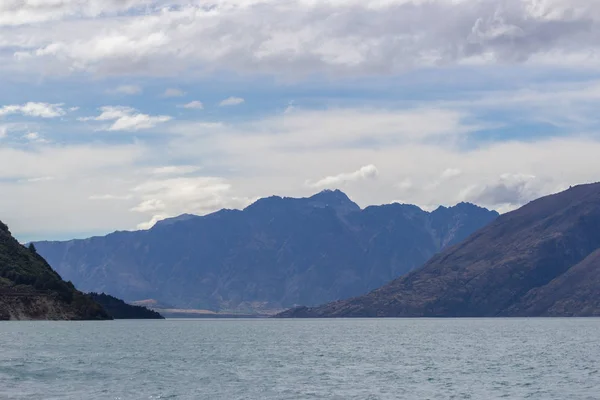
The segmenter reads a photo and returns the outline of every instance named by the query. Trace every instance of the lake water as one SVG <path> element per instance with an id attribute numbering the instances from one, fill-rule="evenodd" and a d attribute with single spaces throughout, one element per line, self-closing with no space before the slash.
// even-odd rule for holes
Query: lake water
<path id="1" fill-rule="evenodd" d="M 0 322 L 0 399 L 289 399 L 545 399 L 600 399 L 600 319 L 363 319 L 359 320 L 187 320 L 88 322 Z"/>

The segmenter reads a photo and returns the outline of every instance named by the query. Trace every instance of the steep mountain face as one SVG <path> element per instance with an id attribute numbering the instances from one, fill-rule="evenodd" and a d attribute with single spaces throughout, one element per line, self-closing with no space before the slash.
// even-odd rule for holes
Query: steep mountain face
<path id="1" fill-rule="evenodd" d="M 76 290 L 70 282 L 64 282 L 61 278 L 36 251 L 34 247 L 28 249 L 17 242 L 11 235 L 6 225 L 0 222 L 0 320 L 44 320 L 48 319 L 59 320 L 111 319 L 102 308 L 89 297 Z"/>
<path id="2" fill-rule="evenodd" d="M 366 295 L 313 308 L 302 307 L 284 312 L 281 317 L 415 317 L 419 316 L 440 317 L 509 316 L 583 316 L 600 315 L 600 183 L 574 187 L 564 192 L 536 200 L 516 211 L 503 215 L 459 244 L 436 255 L 422 267 Z"/>
<path id="3" fill-rule="evenodd" d="M 117 232 L 107 236 L 66 242 L 40 242 L 35 244 L 39 250 L 60 273 L 86 291 L 106 292 L 129 301 L 153 299 L 174 307 L 243 312 L 282 309 L 298 304 L 316 304 L 365 293 L 419 266 L 441 249 L 459 241 L 496 218 L 498 213 L 469 204 L 462 204 L 428 213 L 415 206 L 395 204 L 371 207 L 362 210 L 341 191 L 324 191 L 312 197 L 302 199 L 274 197 L 261 199 L 242 211 L 224 210 L 202 217 L 187 216 L 157 224 L 151 231 Z"/>

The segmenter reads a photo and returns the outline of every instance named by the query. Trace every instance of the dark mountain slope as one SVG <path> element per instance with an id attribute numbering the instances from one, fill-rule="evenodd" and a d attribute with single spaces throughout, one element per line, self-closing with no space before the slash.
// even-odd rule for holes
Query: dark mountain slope
<path id="1" fill-rule="evenodd" d="M 582 261 L 554 280 L 547 285 L 529 292 L 520 303 L 509 309 L 507 313 L 528 316 L 596 316 L 600 316 L 600 250 L 596 250 Z"/>
<path id="2" fill-rule="evenodd" d="M 497 213 L 469 204 L 462 204 L 428 213 L 415 206 L 396 204 L 361 209 L 340 191 L 326 191 L 304 199 L 272 197 L 259 200 L 242 211 L 224 210 L 202 217 L 187 216 L 157 225 L 149 231 L 119 232 L 107 236 L 66 242 L 36 242 L 38 249 L 60 273 L 86 291 L 107 292 L 129 301 L 152 299 L 175 307 L 244 312 L 279 309 L 299 304 L 316 304 L 365 293 L 421 265 L 440 249 L 461 239 L 496 218 Z"/>
<path id="3" fill-rule="evenodd" d="M 88 296 L 101 305 L 112 318 L 117 319 L 164 319 L 159 313 L 142 306 L 132 305 L 128 304 L 121 300 L 109 295 L 102 293 L 101 294 L 95 293 L 89 293 Z"/>
<path id="4" fill-rule="evenodd" d="M 45 261 L 36 251 L 33 246 L 28 249 L 17 242 L 11 235 L 7 226 L 0 222 L 0 320 L 15 319 L 56 319 L 60 320 L 105 319 L 111 319 L 100 306 L 87 296 L 76 290 L 70 282 L 65 282 Z"/>
<path id="5" fill-rule="evenodd" d="M 411 316 L 449 317 L 458 316 L 571 315 L 595 315 L 599 312 L 597 290 L 600 286 L 599 257 L 596 251 L 600 248 L 600 183 L 574 187 L 564 192 L 536 200 L 513 212 L 503 215 L 459 244 L 436 255 L 422 267 L 364 296 L 311 308 L 302 308 L 285 312 L 282 316 L 314 317 Z"/>

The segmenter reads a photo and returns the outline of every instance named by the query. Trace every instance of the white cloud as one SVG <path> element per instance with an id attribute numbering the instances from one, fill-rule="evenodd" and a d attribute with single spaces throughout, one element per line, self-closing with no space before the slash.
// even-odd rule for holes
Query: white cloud
<path id="1" fill-rule="evenodd" d="M 133 198 L 132 194 L 124 195 L 123 195 L 101 194 L 103 195 L 93 195 L 89 196 L 90 201 L 91 200 L 129 200 Z"/>
<path id="2" fill-rule="evenodd" d="M 67 113 L 62 109 L 63 104 L 53 104 L 45 103 L 29 102 L 22 105 L 7 105 L 0 108 L 0 117 L 1 117 L 13 114 L 20 114 L 24 116 L 47 118 L 54 118 L 63 116 Z"/>
<path id="3" fill-rule="evenodd" d="M 9 63 L 61 73 L 81 70 L 101 74 L 176 74 L 186 70 L 209 72 L 226 69 L 238 72 L 267 73 L 294 77 L 322 73 L 333 75 L 360 74 L 364 75 L 398 73 L 411 68 L 452 65 L 480 65 L 516 63 L 581 65 L 583 61 L 597 66 L 600 60 L 596 41 L 600 30 L 600 3 L 588 0 L 506 0 L 499 2 L 484 0 L 326 0 L 322 1 L 304 0 L 221 0 L 213 3 L 170 0 L 131 0 L 127 1 L 65 0 L 46 5 L 41 2 L 13 2 L 0 11 L 0 25 L 22 25 L 18 30 L 6 30 L 6 45 L 17 57 L 5 58 Z M 26 25 L 44 22 L 48 28 L 41 31 Z M 37 58 L 44 58 L 48 64 L 38 63 Z"/>
<path id="4" fill-rule="evenodd" d="M 461 111 L 432 108 L 403 109 L 335 108 L 323 110 L 296 109 L 294 112 L 242 123 L 235 126 L 228 126 L 224 124 L 189 123 L 175 124 L 172 128 L 172 132 L 189 136 L 197 136 L 199 132 L 206 132 L 215 135 L 213 141 L 241 157 L 268 149 L 281 152 L 297 152 L 322 150 L 328 147 L 337 147 L 354 148 L 368 146 L 380 147 L 398 145 L 416 141 L 437 140 L 453 141 L 471 132 L 477 131 L 483 125 L 465 121 L 467 114 Z"/>
<path id="5" fill-rule="evenodd" d="M 403 191 L 410 190 L 414 185 L 414 184 L 410 178 L 405 178 L 396 185 L 397 187 Z"/>
<path id="6" fill-rule="evenodd" d="M 28 140 L 33 141 L 40 139 L 40 137 L 38 133 L 36 132 L 31 132 L 26 134 L 22 137 Z"/>
<path id="7" fill-rule="evenodd" d="M 151 219 L 149 221 L 138 224 L 137 227 L 138 230 L 146 230 L 150 229 L 157 223 L 161 221 L 170 217 L 169 215 L 161 214 L 156 214 L 158 215 L 153 215 Z"/>
<path id="8" fill-rule="evenodd" d="M 185 92 L 179 89 L 175 88 L 167 88 L 163 94 L 163 97 L 181 97 L 185 95 Z"/>
<path id="9" fill-rule="evenodd" d="M 183 175 L 188 174 L 199 171 L 201 167 L 189 165 L 180 165 L 178 166 L 166 166 L 154 168 L 151 171 L 152 174 L 157 175 Z"/>
<path id="10" fill-rule="evenodd" d="M 135 131 L 152 128 L 161 123 L 170 121 L 172 117 L 163 115 L 155 116 L 151 116 L 147 114 L 140 113 L 136 110 L 130 107 L 116 106 L 106 106 L 100 108 L 101 114 L 96 117 L 88 117 L 80 118 L 81 121 L 114 121 L 111 125 L 104 128 L 109 131 Z"/>
<path id="11" fill-rule="evenodd" d="M 464 189 L 460 194 L 463 199 L 478 204 L 490 206 L 498 209 L 502 211 L 509 211 L 518 207 L 543 195 L 548 193 L 546 187 L 550 181 L 546 178 L 540 179 L 533 175 L 520 173 L 505 173 L 500 175 L 497 179 L 491 179 L 486 184 L 472 185 Z M 557 191 L 560 185 L 556 186 Z"/>
<path id="12" fill-rule="evenodd" d="M 171 216 L 179 215 L 183 213 L 193 213 L 201 215 L 223 208 L 237 208 L 247 206 L 250 200 L 246 198 L 239 198 L 232 195 L 231 190 L 231 185 L 221 178 L 209 177 L 198 177 L 149 180 L 133 188 L 132 192 L 143 200 L 131 210 L 151 215 L 150 221 L 138 225 L 138 229 L 148 229 L 158 221 Z"/>
<path id="13" fill-rule="evenodd" d="M 202 110 L 204 107 L 202 102 L 198 101 L 192 101 L 188 103 L 180 106 L 181 107 L 187 109 L 193 109 Z"/>
<path id="14" fill-rule="evenodd" d="M 119 86 L 110 92 L 121 94 L 130 95 L 134 95 L 142 93 L 143 89 L 140 86 L 136 85 L 123 85 Z"/>
<path id="15" fill-rule="evenodd" d="M 144 6 L 160 3 L 160 1 L 152 0 L 44 0 L 40 1 L 30 0 L 3 0 L 0 4 L 0 26 L 16 26 L 28 24 L 33 24 L 64 19 L 72 17 L 97 17 L 103 15 L 109 15 L 130 10 Z"/>
<path id="16" fill-rule="evenodd" d="M 147 149 L 141 145 L 106 145 L 101 143 L 72 145 L 42 143 L 36 146 L 19 146 L 15 148 L 8 146 L 0 146 L 0 192 L 6 194 L 0 197 L 0 207 L 3 211 L 0 219 L 8 224 L 16 234 L 38 239 L 49 238 L 62 238 L 67 239 L 82 232 L 95 233 L 110 232 L 116 229 L 131 228 L 140 222 L 139 217 L 129 211 L 130 205 L 115 201 L 89 201 L 89 196 L 98 193 L 109 193 L 113 192 L 129 194 L 129 189 L 133 183 L 129 180 L 135 178 L 135 166 L 144 156 Z"/>
<path id="17" fill-rule="evenodd" d="M 30 132 L 23 135 L 23 139 L 25 139 L 33 143 L 48 143 L 49 141 L 41 136 L 38 132 Z"/>
<path id="18" fill-rule="evenodd" d="M 441 177 L 443 179 L 451 179 L 459 176 L 463 173 L 462 172 L 460 169 L 454 168 L 447 168 L 442 172 Z"/>
<path id="19" fill-rule="evenodd" d="M 41 176 L 66 177 L 73 176 L 89 176 L 101 172 L 107 173 L 110 169 L 116 167 L 131 168 L 131 163 L 141 157 L 143 147 L 138 145 L 108 146 L 100 144 L 72 145 L 68 146 L 53 144 L 47 144 L 33 149 L 23 150 L 6 146 L 0 147 L 0 178 L 15 179 L 22 179 L 37 178 Z"/>
<path id="20" fill-rule="evenodd" d="M 22 180 L 19 181 L 22 182 L 26 182 L 30 183 L 45 182 L 53 181 L 57 178 L 50 176 L 42 176 L 40 177 L 30 178 Z"/>
<path id="21" fill-rule="evenodd" d="M 223 100 L 218 104 L 221 106 L 233 106 L 241 104 L 245 102 L 246 101 L 242 98 L 238 97 L 230 97 L 228 98 Z"/>
<path id="22" fill-rule="evenodd" d="M 136 206 L 131 209 L 133 211 L 145 213 L 154 213 L 160 211 L 165 211 L 166 206 L 162 200 L 156 199 L 148 199 L 150 200 L 145 200 Z"/>
<path id="23" fill-rule="evenodd" d="M 0 139 L 5 138 L 7 135 L 8 131 L 8 127 L 0 125 Z"/>
<path id="24" fill-rule="evenodd" d="M 359 170 L 349 173 L 343 173 L 336 175 L 326 177 L 313 183 L 307 182 L 308 185 L 315 188 L 336 188 L 350 182 L 375 179 L 379 173 L 377 169 L 374 165 L 370 164 L 360 168 Z"/>

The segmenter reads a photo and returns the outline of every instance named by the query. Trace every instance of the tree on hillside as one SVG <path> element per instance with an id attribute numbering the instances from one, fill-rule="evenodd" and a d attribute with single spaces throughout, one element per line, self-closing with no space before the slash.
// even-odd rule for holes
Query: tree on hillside
<path id="1" fill-rule="evenodd" d="M 32 243 L 30 243 L 28 247 L 29 251 L 33 253 L 33 254 L 37 254 L 37 250 L 34 244 Z"/>

